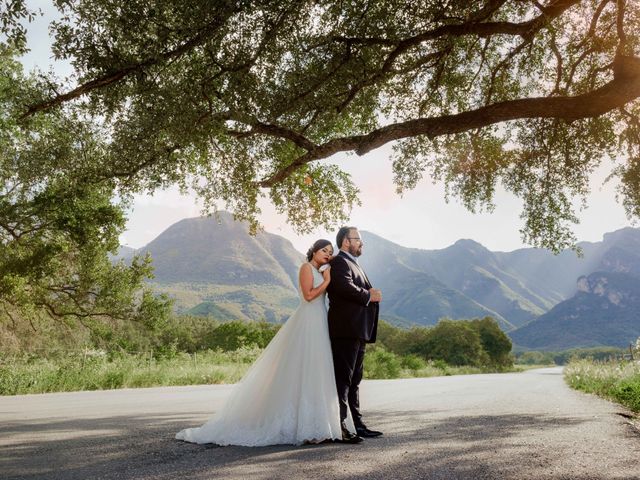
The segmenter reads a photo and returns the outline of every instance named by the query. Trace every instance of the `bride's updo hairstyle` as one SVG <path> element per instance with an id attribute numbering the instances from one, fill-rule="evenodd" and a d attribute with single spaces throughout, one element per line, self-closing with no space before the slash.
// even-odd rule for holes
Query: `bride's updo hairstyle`
<path id="1" fill-rule="evenodd" d="M 328 245 L 332 245 L 330 241 L 325 239 L 319 239 L 311 246 L 307 252 L 306 257 L 307 257 L 307 261 L 311 261 L 313 257 L 314 253 Z"/>

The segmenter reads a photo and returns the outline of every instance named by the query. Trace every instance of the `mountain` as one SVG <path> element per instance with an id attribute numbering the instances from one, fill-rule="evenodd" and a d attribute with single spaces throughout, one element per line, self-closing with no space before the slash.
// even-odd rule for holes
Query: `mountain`
<path id="1" fill-rule="evenodd" d="M 629 228 L 625 228 L 604 235 L 603 244 L 607 246 L 600 258 L 598 270 L 610 272 L 628 273 L 640 278 L 640 229 Z"/>
<path id="2" fill-rule="evenodd" d="M 588 264 L 595 271 L 587 275 L 581 275 L 577 278 L 575 295 L 556 305 L 548 312 L 523 327 L 509 333 L 513 341 L 518 345 L 526 348 L 550 350 L 585 346 L 626 346 L 640 336 L 640 229 L 624 228 L 613 232 L 605 234 L 600 244 L 588 244 L 590 258 Z"/>
<path id="3" fill-rule="evenodd" d="M 218 216 L 185 219 L 175 223 L 137 253 L 150 253 L 153 259 L 155 277 L 152 284 L 156 291 L 166 293 L 175 299 L 176 307 L 179 312 L 197 315 L 211 315 L 220 319 L 242 319 L 280 322 L 287 318 L 297 305 L 298 297 L 296 290 L 298 269 L 304 257 L 287 240 L 274 234 L 262 233 L 255 236 L 249 236 L 247 223 L 235 221 L 232 215 L 226 212 L 219 212 Z"/>
<path id="4" fill-rule="evenodd" d="M 451 246 L 440 250 L 426 250 L 402 247 L 369 232 L 361 232 L 365 241 L 365 251 L 361 261 L 370 271 L 375 272 L 379 271 L 383 284 L 389 283 L 394 288 L 395 283 L 386 281 L 393 267 L 383 270 L 382 266 L 390 263 L 426 275 L 430 279 L 419 284 L 439 284 L 437 295 L 442 291 L 455 292 L 457 299 L 451 299 L 452 304 L 461 307 L 466 303 L 467 307 L 452 311 L 454 315 L 460 314 L 460 318 L 473 312 L 472 316 L 485 315 L 492 315 L 500 322 L 505 330 L 510 330 L 539 316 L 565 297 L 556 293 L 545 295 L 540 293 L 537 285 L 510 265 L 510 258 L 490 251 L 480 244 L 471 240 L 460 240 Z M 439 299 L 431 304 L 437 307 Z M 471 303 L 475 308 L 468 308 Z"/>
<path id="5" fill-rule="evenodd" d="M 382 315 L 404 318 L 415 324 L 428 325 L 435 325 L 441 317 L 446 317 L 454 319 L 493 316 L 505 330 L 511 330 L 515 327 L 498 313 L 477 302 L 463 293 L 449 286 L 437 278 L 417 262 L 411 261 L 416 249 L 408 249 L 369 232 L 360 231 L 364 244 L 363 256 L 359 259 L 372 283 L 383 291 L 383 301 L 380 306 Z"/>
<path id="6" fill-rule="evenodd" d="M 109 255 L 110 260 L 114 262 L 121 260 L 127 260 L 133 257 L 136 252 L 135 249 L 127 246 L 121 245 L 118 250 L 118 252 L 114 255 Z"/>
<path id="7" fill-rule="evenodd" d="M 545 250 L 533 248 L 521 249 L 511 252 L 492 252 L 473 240 L 463 239 L 446 248 L 438 250 L 411 249 L 395 245 L 388 247 L 393 257 L 414 270 L 430 274 L 438 280 L 489 310 L 493 311 L 511 324 L 520 327 L 536 319 L 559 303 L 570 298 L 577 292 L 576 279 L 597 271 L 630 272 L 640 276 L 640 259 L 636 253 L 640 251 L 640 229 L 624 228 L 617 231 L 605 234 L 602 242 L 582 242 L 578 244 L 584 254 L 581 258 L 574 251 L 566 250 L 557 255 Z M 384 261 L 384 255 L 374 259 L 363 256 L 363 263 L 369 260 L 376 262 Z M 375 241 L 373 234 L 368 234 L 371 239 Z M 367 244 L 365 254 L 369 255 Z"/>
<path id="8" fill-rule="evenodd" d="M 277 235 L 262 233 L 254 237 L 247 235 L 248 227 L 245 223 L 234 221 L 232 215 L 221 211 L 218 218 L 193 218 L 180 221 L 170 227 L 137 253 L 150 253 L 154 260 L 155 276 L 152 285 L 156 291 L 166 293 L 174 298 L 178 312 L 196 315 L 209 315 L 223 320 L 236 318 L 261 319 L 278 322 L 285 320 L 298 304 L 297 283 L 298 270 L 304 256 L 296 251 L 289 241 Z M 395 245 L 379 238 L 380 256 L 387 260 L 373 263 L 372 274 L 382 279 L 377 285 L 385 291 L 385 300 L 382 305 L 382 315 L 394 323 L 406 325 L 420 324 L 427 325 L 435 324 L 440 317 L 459 318 L 480 317 L 490 315 L 496 317 L 506 330 L 515 328 L 498 314 L 444 284 L 430 274 L 408 268 L 400 262 L 390 263 L 386 252 Z M 375 260 L 373 245 L 368 244 L 367 257 Z M 386 273 L 377 275 L 379 265 Z"/>
<path id="9" fill-rule="evenodd" d="M 382 317 L 398 325 L 433 325 L 443 316 L 454 319 L 493 316 L 520 346 L 535 348 L 554 348 L 560 344 L 572 346 L 623 341 L 605 332 L 592 338 L 572 335 L 571 329 L 585 333 L 603 327 L 595 322 L 595 315 L 586 315 L 599 305 L 600 318 L 607 319 L 608 328 L 615 330 L 616 317 L 604 314 L 614 312 L 626 323 L 627 311 L 635 311 L 633 291 L 625 292 L 623 305 L 605 305 L 595 291 L 586 291 L 584 285 L 594 279 L 590 276 L 623 275 L 632 290 L 640 280 L 640 229 L 626 228 L 606 234 L 601 242 L 580 242 L 583 258 L 571 250 L 554 255 L 544 250 L 532 248 L 506 252 L 493 252 L 473 240 L 463 239 L 444 249 L 430 250 L 403 247 L 370 232 L 360 231 L 365 243 L 361 261 L 374 285 L 383 290 Z M 248 225 L 221 211 L 218 217 L 185 219 L 173 225 L 137 253 L 149 252 L 154 259 L 155 277 L 152 284 L 156 291 L 167 293 L 174 298 L 179 312 L 225 319 L 266 319 L 277 323 L 285 320 L 298 305 L 297 276 L 303 256 L 283 237 L 265 232 L 253 237 L 248 235 Z M 611 284 L 625 283 L 617 276 L 607 280 Z M 133 252 L 124 248 L 120 255 L 125 258 Z M 563 328 L 567 328 L 567 342 L 563 338 Z M 569 317 L 576 325 L 565 323 Z"/>
<path id="10" fill-rule="evenodd" d="M 285 238 L 267 233 L 263 233 L 253 236 L 247 234 L 247 225 L 242 222 L 236 222 L 228 212 L 219 212 L 218 218 L 207 217 L 184 219 L 172 225 L 140 251 L 150 253 L 154 260 L 155 281 L 159 283 L 174 283 L 185 282 L 230 285 L 245 285 L 249 284 L 274 285 L 286 288 L 294 288 L 297 283 L 297 271 L 302 257 Z"/>
<path id="11" fill-rule="evenodd" d="M 497 312 L 514 325 L 518 326 L 540 315 L 554 304 L 553 299 L 537 294 L 528 283 L 528 278 L 516 270 L 510 271 L 507 262 L 477 242 L 470 240 L 460 240 L 443 250 L 429 251 L 414 255 L 413 261 L 423 265 L 449 286 L 460 291 L 477 302 Z"/>
<path id="12" fill-rule="evenodd" d="M 578 291 L 573 297 L 554 306 L 550 311 L 524 326 L 509 333 L 515 344 L 526 348 L 544 350 L 559 350 L 580 347 L 613 346 L 625 347 L 640 336 L 640 277 L 629 273 L 611 272 L 597 272 L 580 277 L 577 283 Z"/>

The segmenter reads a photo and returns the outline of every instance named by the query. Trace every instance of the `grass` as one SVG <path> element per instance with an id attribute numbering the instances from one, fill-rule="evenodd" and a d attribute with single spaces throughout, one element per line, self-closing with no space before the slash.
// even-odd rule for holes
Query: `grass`
<path id="1" fill-rule="evenodd" d="M 91 355 L 76 355 L 54 358 L 22 358 L 4 359 L 0 364 L 0 395 L 16 395 L 20 394 L 144 387 L 159 386 L 234 383 L 241 378 L 262 350 L 242 348 L 232 352 L 210 351 L 201 352 L 195 355 L 178 354 L 172 358 L 153 358 L 146 354 L 127 354 L 109 355 L 100 353 Z"/>
<path id="2" fill-rule="evenodd" d="M 518 372 L 522 372 L 530 370 L 537 369 L 557 367 L 559 365 L 553 364 L 520 364 L 516 363 L 513 367 L 513 371 Z"/>
<path id="3" fill-rule="evenodd" d="M 258 348 L 243 347 L 234 351 L 207 350 L 196 354 L 178 353 L 169 358 L 154 358 L 147 354 L 108 354 L 100 351 L 58 356 L 51 358 L 40 358 L 29 356 L 0 359 L 0 395 L 12 395 L 55 392 L 185 385 L 234 383 L 241 379 L 262 350 Z M 378 379 L 406 378 L 519 371 L 512 367 L 498 367 L 451 366 L 442 361 L 427 361 L 415 355 L 400 356 L 380 348 L 371 348 L 365 357 L 365 378 Z"/>
<path id="4" fill-rule="evenodd" d="M 598 395 L 617 402 L 627 407 L 635 413 L 640 413 L 640 364 L 632 362 L 614 362 L 602 363 L 584 359 L 570 362 L 565 368 L 564 373 L 565 380 L 569 386 L 577 390 Z"/>

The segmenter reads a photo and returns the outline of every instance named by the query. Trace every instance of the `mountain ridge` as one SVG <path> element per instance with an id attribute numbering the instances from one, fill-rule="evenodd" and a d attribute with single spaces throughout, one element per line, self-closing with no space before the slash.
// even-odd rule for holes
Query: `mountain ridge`
<path id="1" fill-rule="evenodd" d="M 576 280 L 597 271 L 608 271 L 621 273 L 640 272 L 640 258 L 634 252 L 640 249 L 640 229 L 627 227 L 604 235 L 602 242 L 579 242 L 585 256 L 579 259 L 574 251 L 564 251 L 555 257 L 551 252 L 534 248 L 517 249 L 511 252 L 493 252 L 473 239 L 460 239 L 446 248 L 429 250 L 405 247 L 365 230 L 361 230 L 364 246 L 361 262 L 373 284 L 383 290 L 382 317 L 403 325 L 432 325 L 442 318 L 475 318 L 489 315 L 495 317 L 506 332 L 517 332 L 525 327 L 525 332 L 562 302 L 569 301 L 579 292 Z M 246 223 L 238 222 L 228 212 L 219 212 L 218 217 L 198 217 L 184 219 L 172 225 L 136 253 L 149 252 L 154 259 L 156 277 L 151 283 L 157 291 L 168 293 L 176 299 L 178 312 L 250 320 L 266 319 L 277 322 L 284 321 L 298 304 L 297 282 L 298 270 L 304 258 L 285 237 L 266 232 L 250 237 Z M 131 253 L 128 249 L 122 249 L 122 257 Z M 523 334 L 514 333 L 514 339 L 520 339 Z M 536 329 L 548 324 L 542 321 Z"/>

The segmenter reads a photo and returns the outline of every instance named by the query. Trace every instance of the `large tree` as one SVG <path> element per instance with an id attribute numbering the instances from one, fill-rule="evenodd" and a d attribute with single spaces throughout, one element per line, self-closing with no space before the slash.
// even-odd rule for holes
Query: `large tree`
<path id="1" fill-rule="evenodd" d="M 299 231 L 345 219 L 359 192 L 347 174 L 325 160 L 340 152 L 365 153 L 393 141 L 393 179 L 399 192 L 414 187 L 424 175 L 446 183 L 448 194 L 460 197 L 469 210 L 490 208 L 497 183 L 523 200 L 524 241 L 557 250 L 575 243 L 570 224 L 576 220 L 573 202 L 586 197 L 590 174 L 608 156 L 618 163 L 612 173 L 620 179 L 619 193 L 630 217 L 640 216 L 640 60 L 637 56 L 640 27 L 640 2 L 620 0 L 417 0 L 412 2 L 392 0 L 313 1 L 295 0 L 54 0 L 64 17 L 52 25 L 55 55 L 71 61 L 76 70 L 75 85 L 51 83 L 50 96 L 24 107 L 24 121 L 71 102 L 102 121 L 111 134 L 108 160 L 96 170 L 95 182 L 115 178 L 122 193 L 152 189 L 175 183 L 186 187 L 192 182 L 210 207 L 220 201 L 240 217 L 256 223 L 258 198 L 266 195 Z M 19 19 L 29 14 L 22 0 L 8 1 L 1 27 L 17 46 L 24 39 Z"/>
<path id="2" fill-rule="evenodd" d="M 112 262 L 109 255 L 118 251 L 120 234 L 125 226 L 124 205 L 114 200 L 114 181 L 91 182 L 95 175 L 94 167 L 106 153 L 106 142 L 102 132 L 72 109 L 47 112 L 27 122 L 16 122 L 25 103 L 42 97 L 40 87 L 34 78 L 23 75 L 21 67 L 8 49 L 0 47 L 0 345 L 4 353 L 28 345 L 30 336 L 39 336 L 44 343 L 55 344 L 54 339 L 46 337 L 53 332 L 67 334 L 70 342 L 78 339 L 70 331 L 81 330 L 95 341 L 122 328 L 147 331 L 163 323 L 170 311 L 170 303 L 165 297 L 155 297 L 143 281 L 153 275 L 149 257 L 135 256 L 130 264 Z"/>

